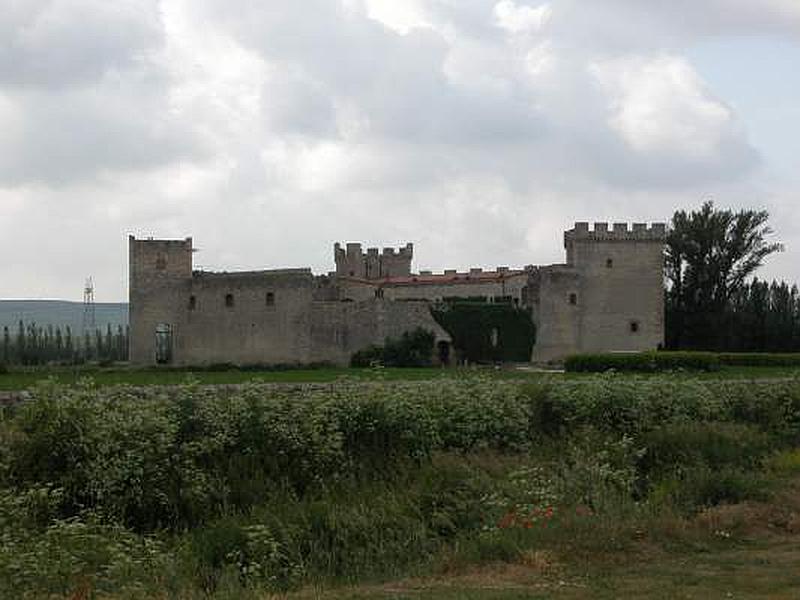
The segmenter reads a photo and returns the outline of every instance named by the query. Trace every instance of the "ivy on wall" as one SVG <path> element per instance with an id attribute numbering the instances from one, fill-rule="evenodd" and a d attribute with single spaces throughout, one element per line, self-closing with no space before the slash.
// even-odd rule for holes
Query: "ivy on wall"
<path id="1" fill-rule="evenodd" d="M 440 303 L 431 308 L 432 316 L 451 336 L 457 356 L 470 362 L 526 362 L 530 360 L 535 340 L 535 327 L 529 311 L 517 308 L 509 303 L 491 303 L 476 301 L 451 300 Z"/>

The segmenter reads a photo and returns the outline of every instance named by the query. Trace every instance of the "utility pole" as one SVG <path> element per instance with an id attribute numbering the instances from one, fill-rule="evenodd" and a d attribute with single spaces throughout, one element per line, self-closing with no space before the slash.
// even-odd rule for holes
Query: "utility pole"
<path id="1" fill-rule="evenodd" d="M 84 336 L 89 331 L 92 335 L 96 327 L 96 319 L 94 297 L 94 288 L 92 276 L 91 276 L 86 279 L 84 288 L 83 305 L 83 311 L 82 332 Z"/>

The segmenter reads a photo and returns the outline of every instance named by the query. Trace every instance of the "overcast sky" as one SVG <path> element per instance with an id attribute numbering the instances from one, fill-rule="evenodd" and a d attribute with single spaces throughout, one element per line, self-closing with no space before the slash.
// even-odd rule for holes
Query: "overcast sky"
<path id="1" fill-rule="evenodd" d="M 127 235 L 195 238 L 195 265 L 227 270 L 310 265 L 317 273 L 332 270 L 332 243 L 358 240 L 377 247 L 415 242 L 415 268 L 434 269 L 563 262 L 562 232 L 576 220 L 667 221 L 677 208 L 694 208 L 710 197 L 720 206 L 766 208 L 785 251 L 760 274 L 800 281 L 800 74 L 800 0 L 787 0 L 201 0 L 0 0 L 0 298 L 81 298 L 84 277 L 94 276 L 97 300 L 119 301 L 127 298 Z"/>

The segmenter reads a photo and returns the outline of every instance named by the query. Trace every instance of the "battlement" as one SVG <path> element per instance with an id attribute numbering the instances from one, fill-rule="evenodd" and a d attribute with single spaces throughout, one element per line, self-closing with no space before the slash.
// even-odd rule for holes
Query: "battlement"
<path id="1" fill-rule="evenodd" d="M 649 241 L 663 243 L 666 239 L 666 225 L 662 223 L 653 223 L 649 226 L 645 223 L 633 223 L 631 227 L 626 223 L 616 223 L 610 228 L 608 222 L 595 222 L 591 230 L 588 222 L 576 222 L 574 228 L 565 232 L 564 236 L 565 244 L 574 241 Z"/>
<path id="2" fill-rule="evenodd" d="M 137 239 L 131 234 L 129 240 L 129 274 L 132 284 L 141 285 L 143 281 L 163 281 L 175 278 L 186 278 L 191 277 L 192 268 L 193 242 L 191 236 L 183 239 L 155 239 L 151 237 L 144 239 Z"/>
<path id="3" fill-rule="evenodd" d="M 391 247 L 385 247 L 381 249 L 374 247 L 367 248 L 366 256 L 387 256 L 404 257 L 413 258 L 413 243 L 407 243 L 405 247 L 401 247 L 396 249 Z M 340 256 L 357 257 L 364 256 L 363 247 L 361 243 L 347 242 L 343 248 L 341 243 L 337 242 L 334 245 L 334 250 L 335 256 Z"/>
<path id="4" fill-rule="evenodd" d="M 192 237 L 187 237 L 183 239 L 156 239 L 152 237 L 148 237 L 144 239 L 138 239 L 133 235 L 129 235 L 129 244 L 138 244 L 141 248 L 162 249 L 184 249 L 187 245 L 190 249 L 192 246 Z"/>
<path id="5" fill-rule="evenodd" d="M 337 275 L 370 279 L 378 279 L 388 277 L 408 275 L 410 271 L 413 254 L 413 244 L 409 243 L 404 247 L 396 248 L 387 247 L 380 249 L 376 247 L 368 248 L 365 254 L 360 243 L 347 243 L 344 247 L 339 243 L 334 243 L 334 255 Z"/>

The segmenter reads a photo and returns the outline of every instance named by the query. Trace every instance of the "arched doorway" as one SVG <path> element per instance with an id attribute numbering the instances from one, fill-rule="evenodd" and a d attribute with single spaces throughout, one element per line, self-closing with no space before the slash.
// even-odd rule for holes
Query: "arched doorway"
<path id="1" fill-rule="evenodd" d="M 170 364 L 172 361 L 172 328 L 170 324 L 161 323 L 156 326 L 155 333 L 155 359 L 157 364 Z"/>
<path id="2" fill-rule="evenodd" d="M 446 366 L 450 364 L 450 342 L 442 340 L 437 343 L 438 358 L 440 365 Z"/>

